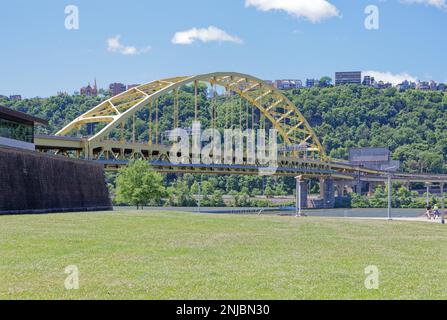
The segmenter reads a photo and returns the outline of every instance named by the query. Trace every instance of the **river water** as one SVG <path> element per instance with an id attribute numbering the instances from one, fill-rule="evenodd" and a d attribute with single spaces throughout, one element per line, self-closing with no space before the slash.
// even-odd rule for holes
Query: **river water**
<path id="1" fill-rule="evenodd" d="M 304 213 L 309 216 L 328 217 L 363 217 L 386 218 L 388 215 L 387 208 L 381 209 L 332 209 L 310 210 L 303 210 Z M 218 214 L 256 214 L 260 213 L 266 215 L 292 215 L 295 211 L 291 208 L 288 210 L 276 210 L 272 208 L 263 210 L 260 208 L 235 208 L 224 207 L 220 208 L 200 208 L 200 213 Z M 412 218 L 422 216 L 426 210 L 423 209 L 392 209 L 392 217 L 397 218 Z M 180 208 L 152 207 L 143 209 L 146 211 L 179 211 L 199 213 L 199 208 L 185 208 L 187 207 Z M 115 207 L 115 210 L 120 211 L 135 210 L 135 207 Z"/>

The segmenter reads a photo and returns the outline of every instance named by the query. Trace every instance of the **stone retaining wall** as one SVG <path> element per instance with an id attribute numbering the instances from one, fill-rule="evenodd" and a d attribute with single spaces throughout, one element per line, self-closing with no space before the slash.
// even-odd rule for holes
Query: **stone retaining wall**
<path id="1" fill-rule="evenodd" d="M 44 213 L 51 212 L 112 210 L 112 208 L 102 166 L 88 161 L 76 160 L 29 151 L 0 146 L 0 214 Z"/>

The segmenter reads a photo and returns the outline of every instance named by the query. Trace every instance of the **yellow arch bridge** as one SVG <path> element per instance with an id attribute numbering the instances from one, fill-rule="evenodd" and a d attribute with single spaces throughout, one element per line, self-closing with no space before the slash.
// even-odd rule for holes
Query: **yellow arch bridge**
<path id="1" fill-rule="evenodd" d="M 271 128 L 277 130 L 281 144 L 278 160 L 278 169 L 275 174 L 279 176 L 293 176 L 302 175 L 306 177 L 331 178 L 355 183 L 361 181 L 384 182 L 391 173 L 392 179 L 409 182 L 444 183 L 447 179 L 447 175 L 421 175 L 398 173 L 392 173 L 353 166 L 346 162 L 330 160 L 317 136 L 299 109 L 280 91 L 260 79 L 245 74 L 221 72 L 194 76 L 175 77 L 155 81 L 134 87 L 123 93 L 106 100 L 77 118 L 63 128 L 54 136 L 36 136 L 36 150 L 95 161 L 103 164 L 107 170 L 114 170 L 126 164 L 132 159 L 144 159 L 150 162 L 156 170 L 166 173 L 243 174 L 259 174 L 259 165 L 246 163 L 235 165 L 211 164 L 174 164 L 170 162 L 170 147 L 163 143 L 163 134 L 160 122 L 160 113 L 169 113 L 173 128 L 185 127 L 193 121 L 206 118 L 210 127 L 217 128 L 217 114 L 219 110 L 217 103 L 219 97 L 230 97 L 233 102 L 233 112 L 227 114 L 237 114 L 236 118 L 229 119 L 225 117 L 225 128 Z M 188 120 L 185 122 L 184 107 L 180 108 L 179 90 L 187 85 L 194 97 L 190 103 L 195 107 L 188 109 Z M 136 126 L 146 125 L 147 141 L 138 141 L 136 135 Z M 85 137 L 79 137 L 80 130 L 87 127 L 91 128 L 94 123 L 96 131 Z M 164 111 L 160 106 L 160 99 L 165 97 L 170 104 Z M 208 101 L 206 111 L 199 104 L 199 99 Z M 207 87 L 208 97 L 203 98 L 203 86 Z"/>

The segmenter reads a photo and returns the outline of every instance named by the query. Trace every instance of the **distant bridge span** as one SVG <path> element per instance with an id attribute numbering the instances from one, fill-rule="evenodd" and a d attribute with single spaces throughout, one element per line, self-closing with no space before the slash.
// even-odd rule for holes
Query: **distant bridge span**
<path id="1" fill-rule="evenodd" d="M 212 127 L 216 128 L 217 108 L 214 101 L 216 94 L 216 86 L 222 87 L 228 95 L 237 95 L 240 99 L 240 113 L 235 122 L 226 125 L 230 129 L 234 126 L 245 129 L 262 127 L 261 118 L 270 123 L 270 127 L 276 129 L 280 137 L 284 151 L 280 153 L 278 160 L 279 167 L 275 175 L 282 176 L 331 177 L 336 179 L 356 181 L 384 182 L 390 174 L 393 180 L 409 182 L 443 183 L 447 182 L 447 175 L 391 173 L 354 166 L 342 161 L 334 161 L 329 158 L 315 133 L 299 109 L 279 90 L 259 79 L 245 74 L 227 72 L 221 72 L 194 76 L 175 77 L 155 81 L 132 88 L 125 92 L 106 100 L 69 123 L 54 136 L 36 136 L 36 150 L 96 161 L 103 164 L 107 170 L 114 170 L 126 164 L 132 159 L 146 159 L 160 172 L 222 174 L 259 174 L 258 166 L 246 163 L 239 165 L 195 165 L 191 164 L 175 165 L 169 162 L 169 147 L 162 143 L 159 120 L 160 115 L 163 111 L 171 113 L 170 117 L 174 128 L 182 127 L 180 114 L 182 111 L 179 104 L 179 89 L 186 85 L 192 85 L 194 92 L 194 114 L 190 116 L 197 121 L 204 113 Z M 199 87 L 202 83 L 206 84 L 213 94 L 207 110 L 199 110 Z M 142 119 L 147 125 L 147 141 L 136 141 L 135 130 L 136 119 L 143 114 L 147 118 Z M 72 137 L 78 130 L 89 124 L 98 124 L 101 128 L 91 136 L 80 138 Z M 159 109 L 158 100 L 165 95 L 170 95 L 172 104 L 168 110 Z"/>

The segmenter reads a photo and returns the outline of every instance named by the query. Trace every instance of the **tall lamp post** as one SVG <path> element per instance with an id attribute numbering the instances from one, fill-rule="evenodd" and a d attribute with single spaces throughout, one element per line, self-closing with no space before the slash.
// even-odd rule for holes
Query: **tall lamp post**
<path id="1" fill-rule="evenodd" d="M 300 175 L 295 177 L 296 181 L 296 217 L 298 217 L 302 216 L 302 215 L 301 206 L 302 208 L 301 199 L 301 185 L 303 181 L 302 176 L 303 175 Z"/>
<path id="2" fill-rule="evenodd" d="M 392 166 L 385 169 L 385 171 L 388 171 L 387 173 L 388 187 L 388 220 L 392 220 L 392 180 L 392 174 L 390 171 L 391 170 L 396 168 L 396 166 Z"/>

